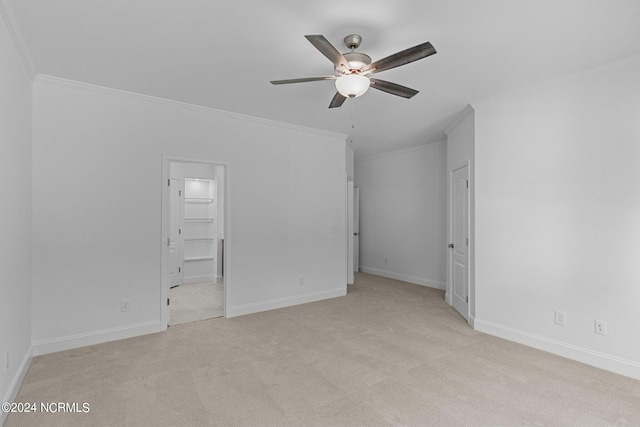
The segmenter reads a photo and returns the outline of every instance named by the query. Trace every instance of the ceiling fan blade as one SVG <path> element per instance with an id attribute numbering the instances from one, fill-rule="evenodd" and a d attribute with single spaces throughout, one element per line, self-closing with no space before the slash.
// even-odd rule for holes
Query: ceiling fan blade
<path id="1" fill-rule="evenodd" d="M 363 72 L 370 74 L 376 73 L 390 69 L 407 64 L 437 53 L 435 49 L 429 41 L 424 43 L 410 48 L 384 58 L 364 67 Z"/>
<path id="2" fill-rule="evenodd" d="M 385 92 L 405 98 L 409 99 L 419 93 L 419 91 L 394 83 L 378 79 L 370 78 L 371 87 Z"/>
<path id="3" fill-rule="evenodd" d="M 336 108 L 342 106 L 346 99 L 347 98 L 338 92 L 337 91 L 331 102 L 329 106 L 329 108 Z"/>
<path id="4" fill-rule="evenodd" d="M 339 69 L 349 70 L 349 63 L 346 59 L 324 36 L 320 35 L 305 35 L 305 39 L 306 38 L 324 55 Z"/>
<path id="5" fill-rule="evenodd" d="M 336 76 L 325 76 L 321 77 L 316 77 L 300 78 L 292 79 L 278 80 L 270 81 L 272 84 L 277 85 L 284 84 L 299 83 L 316 81 L 327 80 L 335 80 Z"/>

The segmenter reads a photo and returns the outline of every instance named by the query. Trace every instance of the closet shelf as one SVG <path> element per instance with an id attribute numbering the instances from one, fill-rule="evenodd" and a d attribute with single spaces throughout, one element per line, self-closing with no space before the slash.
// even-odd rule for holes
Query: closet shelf
<path id="1" fill-rule="evenodd" d="M 212 260 L 215 258 L 212 256 L 204 256 L 202 257 L 185 257 L 184 260 L 185 262 L 200 261 L 207 261 Z"/>
<path id="2" fill-rule="evenodd" d="M 186 202 L 184 203 L 195 203 L 208 204 L 213 203 L 214 199 L 210 198 L 189 197 L 185 197 L 184 201 Z"/>
<path id="3" fill-rule="evenodd" d="M 187 222 L 213 222 L 214 218 L 209 217 L 205 217 L 203 218 L 184 218 L 184 221 Z"/>

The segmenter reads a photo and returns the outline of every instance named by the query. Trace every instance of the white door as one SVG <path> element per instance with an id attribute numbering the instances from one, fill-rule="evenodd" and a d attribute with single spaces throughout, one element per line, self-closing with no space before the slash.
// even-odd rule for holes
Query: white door
<path id="1" fill-rule="evenodd" d="M 170 193 L 170 206 L 169 219 L 170 223 L 168 244 L 169 248 L 169 286 L 174 287 L 182 284 L 182 259 L 181 230 L 180 230 L 182 206 L 182 188 L 180 179 L 171 178 L 169 181 Z"/>
<path id="2" fill-rule="evenodd" d="M 353 213 L 353 253 L 354 251 L 353 260 L 353 266 L 354 272 L 359 272 L 359 188 L 355 187 L 353 197 L 354 208 Z"/>
<path id="3" fill-rule="evenodd" d="M 451 250 L 451 270 L 452 300 L 453 306 L 464 318 L 468 320 L 468 315 L 469 275 L 468 270 L 469 248 L 469 227 L 468 223 L 469 217 L 469 184 L 468 167 L 466 165 L 451 172 L 451 243 L 448 245 Z"/>

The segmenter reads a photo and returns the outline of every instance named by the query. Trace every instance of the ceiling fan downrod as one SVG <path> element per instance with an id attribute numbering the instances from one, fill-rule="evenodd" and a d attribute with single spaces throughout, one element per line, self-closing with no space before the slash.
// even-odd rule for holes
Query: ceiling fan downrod
<path id="1" fill-rule="evenodd" d="M 345 37 L 344 40 L 345 45 L 352 51 L 358 48 L 362 40 L 361 36 L 357 34 L 350 34 Z"/>

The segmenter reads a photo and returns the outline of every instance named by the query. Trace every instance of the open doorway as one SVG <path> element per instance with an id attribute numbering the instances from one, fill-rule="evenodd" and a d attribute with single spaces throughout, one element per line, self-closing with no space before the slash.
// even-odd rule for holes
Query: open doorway
<path id="1" fill-rule="evenodd" d="M 164 310 L 164 320 L 168 326 L 225 316 L 224 244 L 225 232 L 225 187 L 226 165 L 173 158 L 165 158 L 163 172 L 166 189 L 163 207 L 163 228 L 167 238 L 162 240 L 166 246 L 163 257 L 163 293 L 166 297 L 167 305 Z"/>

